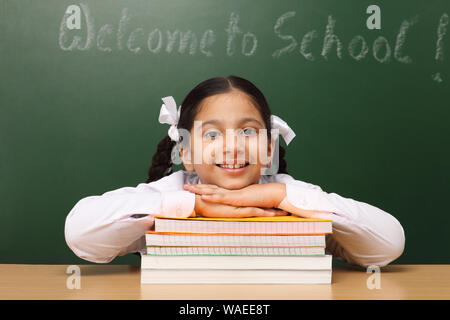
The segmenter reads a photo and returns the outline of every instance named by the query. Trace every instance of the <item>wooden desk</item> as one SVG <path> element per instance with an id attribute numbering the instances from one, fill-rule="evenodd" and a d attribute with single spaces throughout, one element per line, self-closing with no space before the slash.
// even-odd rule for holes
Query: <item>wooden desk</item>
<path id="1" fill-rule="evenodd" d="M 23 265 L 5 264 L 0 266 L 0 299 L 160 299 L 175 300 L 194 299 L 210 300 L 214 299 L 253 300 L 344 299 L 450 299 L 450 265 L 391 265 L 381 268 L 381 289 L 368 290 L 366 282 L 370 275 L 363 268 L 341 266 L 333 267 L 332 285 L 214 285 L 210 284 L 196 285 L 185 284 L 181 285 L 140 285 L 140 267 L 136 266 L 101 265 L 80 265 L 81 275 L 81 289 L 67 289 L 66 282 L 69 276 L 66 272 L 68 265 Z"/>

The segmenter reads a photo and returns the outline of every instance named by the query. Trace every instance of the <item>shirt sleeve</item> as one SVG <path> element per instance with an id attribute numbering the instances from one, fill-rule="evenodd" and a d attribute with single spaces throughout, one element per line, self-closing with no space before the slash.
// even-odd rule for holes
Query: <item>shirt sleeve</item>
<path id="1" fill-rule="evenodd" d="M 193 211 L 195 204 L 195 194 L 184 190 L 176 191 L 166 191 L 162 192 L 145 184 L 141 184 L 136 187 L 126 187 L 104 193 L 103 195 L 89 196 L 78 201 L 66 217 L 65 226 L 65 235 L 66 243 L 77 256 L 88 261 L 99 263 L 108 263 L 116 257 L 132 252 L 136 252 L 145 248 L 145 233 L 153 226 L 154 220 L 153 215 L 159 215 L 173 217 L 189 217 Z"/>
<path id="2" fill-rule="evenodd" d="M 333 233 L 327 236 L 327 248 L 334 257 L 339 257 L 351 264 L 366 267 L 371 265 L 384 266 L 396 259 L 403 253 L 405 242 L 404 230 L 398 220 L 390 214 L 372 205 L 349 198 L 343 197 L 335 193 L 326 193 L 318 186 L 293 179 L 282 179 L 286 185 L 286 196 L 280 204 L 279 208 L 292 213 L 296 211 L 301 215 L 301 210 L 313 210 L 309 217 L 332 220 Z"/>

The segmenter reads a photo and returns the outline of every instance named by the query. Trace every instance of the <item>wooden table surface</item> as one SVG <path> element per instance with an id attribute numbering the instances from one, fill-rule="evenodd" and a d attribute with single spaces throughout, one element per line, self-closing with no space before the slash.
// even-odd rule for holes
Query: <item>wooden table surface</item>
<path id="1" fill-rule="evenodd" d="M 81 289 L 68 289 L 67 280 L 71 273 L 66 273 L 68 265 L 46 265 L 2 264 L 0 268 L 0 299 L 4 300 L 11 299 L 50 299 L 54 300 L 67 299 L 120 299 L 207 300 L 279 300 L 318 299 L 322 300 L 335 299 L 432 299 L 450 299 L 450 265 L 391 265 L 381 268 L 380 279 L 381 288 L 370 290 L 367 285 L 367 280 L 371 275 L 361 268 L 348 266 L 333 267 L 332 284 L 301 285 L 295 284 L 250 284 L 222 284 L 218 285 L 210 284 L 183 284 L 153 285 L 140 283 L 140 266 L 110 265 L 79 265 L 81 273 Z"/>

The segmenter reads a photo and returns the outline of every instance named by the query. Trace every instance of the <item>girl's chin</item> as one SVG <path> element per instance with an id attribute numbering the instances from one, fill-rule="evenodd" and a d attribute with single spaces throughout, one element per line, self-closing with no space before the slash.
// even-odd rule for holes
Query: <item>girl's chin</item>
<path id="1" fill-rule="evenodd" d="M 253 183 L 249 183 L 247 180 L 243 181 L 236 181 L 239 179 L 234 179 L 234 181 L 226 181 L 226 179 L 221 179 L 221 181 L 220 185 L 217 185 L 220 187 L 229 190 L 237 190 L 242 189 L 252 184 Z"/>
<path id="2" fill-rule="evenodd" d="M 229 189 L 240 189 L 245 187 L 253 183 L 252 180 L 258 180 L 256 178 L 252 179 L 253 176 L 255 176 L 255 170 L 259 175 L 260 169 L 255 167 L 255 165 L 249 165 L 245 167 L 237 170 L 220 168 L 221 167 L 216 166 L 217 170 L 214 171 L 218 173 L 213 178 L 220 181 L 220 183 L 224 188 Z"/>

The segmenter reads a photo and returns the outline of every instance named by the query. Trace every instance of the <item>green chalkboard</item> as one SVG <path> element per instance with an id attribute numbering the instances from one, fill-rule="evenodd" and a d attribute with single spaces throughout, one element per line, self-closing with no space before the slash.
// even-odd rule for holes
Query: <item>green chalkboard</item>
<path id="1" fill-rule="evenodd" d="M 64 222 L 69 211 L 81 198 L 144 182 L 157 144 L 167 133 L 168 125 L 160 125 L 157 120 L 163 97 L 172 95 L 179 104 L 194 86 L 208 78 L 233 74 L 249 79 L 264 92 L 273 112 L 287 121 L 297 134 L 286 153 L 288 172 L 297 179 L 319 185 L 326 191 L 372 204 L 394 215 L 403 225 L 406 236 L 405 252 L 395 263 L 450 263 L 449 236 L 450 216 L 446 200 L 450 191 L 450 32 L 448 24 L 449 1 L 345 1 L 311 0 L 280 1 L 140 0 L 120 1 L 0 0 L 0 263 L 86 263 L 71 252 L 64 241 Z M 380 9 L 380 29 L 369 28 L 367 8 L 375 3 Z M 65 12 L 70 5 L 78 6 L 81 14 L 80 30 L 73 20 L 70 29 Z M 130 255 L 113 260 L 119 264 L 138 264 L 138 257 Z"/>

